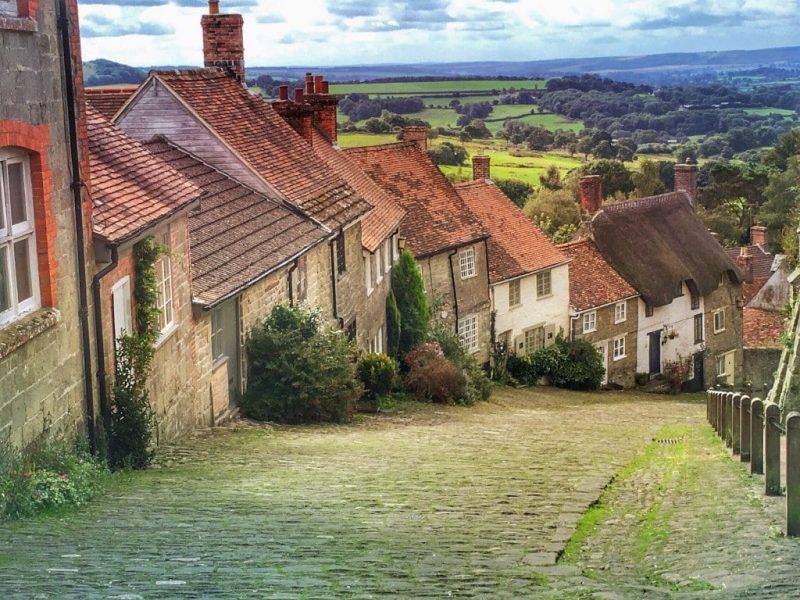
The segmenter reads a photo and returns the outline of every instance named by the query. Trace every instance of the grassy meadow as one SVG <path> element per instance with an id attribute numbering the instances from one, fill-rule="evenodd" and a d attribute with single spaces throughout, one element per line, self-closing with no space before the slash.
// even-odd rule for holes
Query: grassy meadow
<path id="1" fill-rule="evenodd" d="M 545 80 L 458 80 L 454 81 L 433 81 L 382 83 L 330 84 L 330 90 L 332 94 L 343 95 L 355 93 L 387 95 L 418 95 L 448 93 L 489 92 L 513 88 L 517 90 L 528 89 L 542 89 L 545 84 Z"/>

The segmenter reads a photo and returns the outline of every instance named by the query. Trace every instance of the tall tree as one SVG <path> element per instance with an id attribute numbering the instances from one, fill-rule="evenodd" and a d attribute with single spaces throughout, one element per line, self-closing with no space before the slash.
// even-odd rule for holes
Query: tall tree
<path id="1" fill-rule="evenodd" d="M 409 251 L 403 250 L 400 255 L 397 264 L 392 271 L 392 291 L 395 297 L 400 317 L 400 329 L 397 358 L 401 359 L 408 352 L 416 347 L 426 339 L 429 327 L 430 309 L 425 293 L 422 275 L 414 257 Z"/>

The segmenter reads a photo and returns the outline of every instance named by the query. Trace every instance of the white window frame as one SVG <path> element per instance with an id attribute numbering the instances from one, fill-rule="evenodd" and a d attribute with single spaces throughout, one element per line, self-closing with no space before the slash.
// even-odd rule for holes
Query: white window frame
<path id="1" fill-rule="evenodd" d="M 546 270 L 536 274 L 536 281 L 537 299 L 544 298 L 552 296 L 552 270 Z"/>
<path id="2" fill-rule="evenodd" d="M 475 253 L 474 248 L 464 248 L 459 253 L 459 259 L 461 279 L 464 280 L 477 276 L 477 271 L 475 261 Z"/>
<path id="3" fill-rule="evenodd" d="M 508 287 L 508 300 L 509 308 L 515 308 L 521 306 L 521 280 L 517 279 L 509 282 Z"/>
<path id="4" fill-rule="evenodd" d="M 613 350 L 612 357 L 614 361 L 617 361 L 626 358 L 626 336 L 617 336 L 619 337 L 614 338 L 613 343 Z"/>
<path id="5" fill-rule="evenodd" d="M 157 286 L 157 306 L 159 310 L 158 320 L 161 332 L 161 336 L 157 344 L 158 345 L 162 342 L 176 329 L 174 297 L 173 275 L 168 232 L 164 232 L 160 237 L 160 241 L 164 249 L 164 253 L 160 255 L 156 262 Z"/>
<path id="6" fill-rule="evenodd" d="M 210 320 L 211 334 L 211 341 L 210 345 L 212 361 L 215 363 L 226 356 L 222 347 L 222 338 L 224 334 L 224 330 L 222 318 L 222 310 L 220 305 L 211 310 Z M 218 339 L 219 352 L 215 352 L 215 339 Z M 215 321 L 217 321 L 217 325 L 215 328 Z"/>
<path id="7" fill-rule="evenodd" d="M 478 319 L 478 315 L 468 315 L 458 320 L 458 335 L 462 345 L 468 352 L 473 353 L 478 352 L 479 348 Z"/>
<path id="8" fill-rule="evenodd" d="M 25 153 L 8 149 L 0 149 L 0 251 L 4 251 L 5 264 L 0 266 L 7 274 L 8 308 L 0 313 L 0 325 L 10 322 L 25 314 L 36 310 L 41 307 L 38 266 L 38 256 L 36 244 L 35 217 L 33 203 L 31 170 L 29 156 Z M 22 178 L 25 214 L 25 220 L 15 225 L 11 224 L 11 207 L 7 192 L 8 187 L 7 168 L 8 164 L 19 164 L 22 168 Z M 19 293 L 16 277 L 15 246 L 21 242 L 27 243 L 28 261 L 28 269 L 30 276 L 31 296 L 21 301 L 17 298 Z M 0 252 L 0 260 L 3 260 L 3 254 Z"/>
<path id="9" fill-rule="evenodd" d="M 542 325 L 534 327 L 528 329 L 523 332 L 523 349 L 526 354 L 531 354 L 546 347 L 547 343 L 547 339 L 546 338 L 547 334 L 545 325 Z M 535 344 L 537 334 L 539 337 L 542 345 Z"/>
<path id="10" fill-rule="evenodd" d="M 387 275 L 391 270 L 393 262 L 392 259 L 392 250 L 391 239 L 387 238 L 383 243 L 384 263 L 384 271 Z"/>
<path id="11" fill-rule="evenodd" d="M 368 296 L 372 294 L 374 287 L 372 283 L 372 255 L 367 252 L 364 256 L 364 262 L 365 280 L 366 292 Z"/>
<path id="12" fill-rule="evenodd" d="M 726 371 L 726 354 L 716 355 L 715 368 L 717 377 L 727 377 L 728 373 Z"/>
<path id="13" fill-rule="evenodd" d="M 383 268 L 382 251 L 382 247 L 379 245 L 374 254 L 375 264 L 376 282 L 376 286 L 382 282 L 383 278 Z"/>
<path id="14" fill-rule="evenodd" d="M 582 332 L 584 334 L 593 332 L 597 330 L 597 311 L 590 311 L 582 314 Z"/>
<path id="15" fill-rule="evenodd" d="M 126 334 L 133 333 L 130 276 L 125 276 L 114 283 L 111 289 L 112 309 L 114 337 L 115 341 L 119 339 Z"/>
<path id="16" fill-rule="evenodd" d="M 723 308 L 713 312 L 713 321 L 714 333 L 717 334 L 726 331 L 726 320 L 725 309 Z"/>
<path id="17" fill-rule="evenodd" d="M 624 323 L 627 319 L 627 302 L 623 301 L 616 304 L 615 309 L 614 316 L 615 314 L 614 322 L 615 324 Z"/>

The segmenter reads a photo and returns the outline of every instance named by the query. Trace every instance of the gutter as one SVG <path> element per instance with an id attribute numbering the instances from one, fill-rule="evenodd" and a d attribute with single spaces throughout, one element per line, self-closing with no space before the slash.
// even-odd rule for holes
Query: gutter
<path id="1" fill-rule="evenodd" d="M 290 307 L 294 307 L 294 297 L 292 276 L 298 266 L 298 260 L 300 259 L 295 259 L 290 266 L 287 271 L 287 278 L 288 298 Z"/>
<path id="2" fill-rule="evenodd" d="M 73 75 L 72 55 L 69 17 L 65 0 L 58 0 L 58 28 L 61 38 L 68 138 L 70 152 L 71 180 L 75 217 L 76 250 L 79 302 L 79 316 L 82 352 L 87 434 L 91 452 L 96 455 L 97 449 L 95 423 L 95 415 L 91 347 L 88 314 L 88 303 L 85 242 L 85 226 L 83 208 L 82 189 L 84 184 L 81 178 L 75 100 L 75 83 Z"/>
<path id="3" fill-rule="evenodd" d="M 102 316 L 101 279 L 117 267 L 118 261 L 118 246 L 109 246 L 111 254 L 111 262 L 95 274 L 92 280 L 94 323 L 96 335 L 95 340 L 96 352 L 98 359 L 97 379 L 98 383 L 101 416 L 105 422 L 108 412 L 108 401 L 107 378 Z"/>

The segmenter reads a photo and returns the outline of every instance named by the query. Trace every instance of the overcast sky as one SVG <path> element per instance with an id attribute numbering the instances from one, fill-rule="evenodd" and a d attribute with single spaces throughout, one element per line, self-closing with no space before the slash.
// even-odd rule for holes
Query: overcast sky
<path id="1" fill-rule="evenodd" d="M 245 58 L 247 66 L 337 65 L 487 60 L 524 60 L 714 50 L 747 49 L 800 45 L 800 0 L 328 0 L 220 0 L 221 12 L 244 14 Z M 199 21 L 208 8 L 205 0 L 79 0 L 84 60 L 104 58 L 136 66 L 202 64 L 202 44 Z"/>

